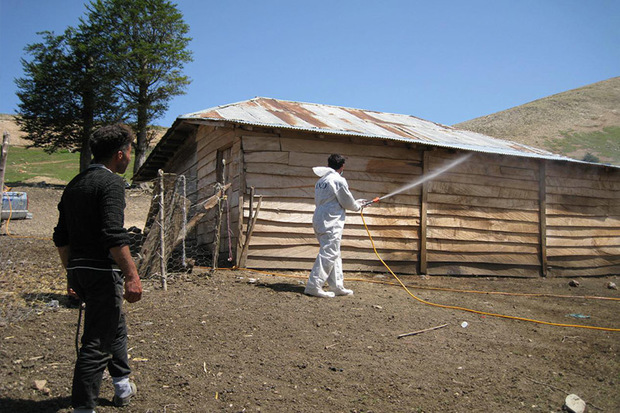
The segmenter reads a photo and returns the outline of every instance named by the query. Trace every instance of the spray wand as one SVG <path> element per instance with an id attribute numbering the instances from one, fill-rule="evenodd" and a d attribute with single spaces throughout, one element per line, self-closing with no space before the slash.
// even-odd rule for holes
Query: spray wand
<path id="1" fill-rule="evenodd" d="M 375 203 L 379 202 L 381 198 L 379 197 L 375 197 L 374 199 L 366 201 L 362 206 L 362 207 L 366 207 L 374 203 Z"/>

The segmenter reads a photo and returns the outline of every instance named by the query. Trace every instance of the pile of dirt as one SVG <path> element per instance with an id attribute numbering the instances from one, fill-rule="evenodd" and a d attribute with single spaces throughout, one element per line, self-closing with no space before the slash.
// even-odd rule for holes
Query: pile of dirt
<path id="1" fill-rule="evenodd" d="M 126 412 L 194 412 L 217 411 L 242 412 L 370 412 L 559 411 L 568 393 L 578 394 L 593 411 L 619 411 L 620 332 L 555 326 L 502 318 L 427 305 L 415 299 L 384 274 L 346 274 L 345 285 L 355 290 L 355 296 L 321 299 L 303 295 L 306 274 L 288 273 L 277 276 L 238 270 L 219 270 L 212 273 L 196 268 L 192 274 L 176 274 L 164 292 L 156 281 L 146 281 L 143 301 L 126 306 L 131 364 L 139 392 Z M 29 229 L 36 221 L 24 221 L 12 228 L 12 236 L 0 236 L 0 294 L 5 298 L 14 294 L 32 304 L 30 314 L 0 327 L 0 412 L 70 412 L 69 400 L 75 351 L 74 340 L 78 310 L 64 297 L 64 276 L 55 249 L 48 238 L 61 188 L 38 188 L 32 191 L 31 207 L 41 230 Z M 620 293 L 605 286 L 618 278 L 579 278 L 579 287 L 570 287 L 568 279 L 457 278 L 408 276 L 403 279 L 415 296 L 431 302 L 558 323 L 620 328 L 618 309 Z M 105 378 L 98 412 L 113 412 L 111 379 Z M 149 194 L 128 194 L 128 210 L 137 210 L 140 202 L 148 203 Z M 402 338 L 398 335 L 447 324 L 441 328 Z M 456 292 L 450 289 L 477 290 L 487 293 Z M 3 315 L 7 314 L 6 299 L 1 300 Z M 522 293 L 538 293 L 546 296 L 529 296 Z M 490 294 L 499 291 L 512 295 Z"/>

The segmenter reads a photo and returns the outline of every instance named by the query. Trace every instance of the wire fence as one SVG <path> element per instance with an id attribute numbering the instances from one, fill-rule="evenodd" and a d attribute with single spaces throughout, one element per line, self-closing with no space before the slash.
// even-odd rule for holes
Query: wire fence
<path id="1" fill-rule="evenodd" d="M 153 188 L 151 204 L 143 232 L 136 228 L 128 228 L 132 239 L 131 249 L 138 266 L 138 272 L 142 278 L 160 278 L 163 289 L 167 288 L 168 280 L 180 274 L 192 272 L 195 266 L 215 268 L 219 258 L 221 243 L 228 242 L 228 260 L 232 261 L 232 230 L 230 224 L 230 207 L 225 193 L 229 186 L 215 183 L 208 188 L 203 188 L 205 193 L 214 195 L 199 203 L 195 202 L 196 190 L 188 195 L 188 183 L 185 176 L 160 172 L 157 179 L 151 182 Z M 211 242 L 206 242 L 200 232 L 199 223 L 213 230 L 215 239 Z M 221 233 L 225 234 L 225 240 L 221 240 Z"/>

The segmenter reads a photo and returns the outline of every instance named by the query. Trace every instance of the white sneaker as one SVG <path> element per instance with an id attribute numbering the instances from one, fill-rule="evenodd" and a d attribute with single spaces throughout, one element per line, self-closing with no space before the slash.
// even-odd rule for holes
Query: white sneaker
<path id="1" fill-rule="evenodd" d="M 335 297 L 335 293 L 330 291 L 325 291 L 319 288 L 320 289 L 310 287 L 306 287 L 304 291 L 305 294 L 312 296 L 323 298 L 331 298 Z"/>
<path id="2" fill-rule="evenodd" d="M 335 288 L 331 290 L 338 296 L 353 295 L 353 290 L 349 289 L 347 289 L 343 287 L 339 289 Z"/>

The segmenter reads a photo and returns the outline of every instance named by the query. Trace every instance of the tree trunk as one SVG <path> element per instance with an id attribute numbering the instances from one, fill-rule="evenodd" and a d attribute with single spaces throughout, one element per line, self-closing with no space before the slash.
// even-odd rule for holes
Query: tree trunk
<path id="1" fill-rule="evenodd" d="M 93 88 L 93 81 L 90 77 L 85 80 L 84 88 L 82 92 L 83 105 L 82 112 L 82 120 L 83 126 L 80 153 L 80 172 L 85 170 L 90 165 L 92 153 L 90 147 L 89 142 L 94 126 L 95 98 Z M 87 74 L 91 69 L 91 63 L 89 60 L 86 67 Z"/>
<path id="2" fill-rule="evenodd" d="M 135 154 L 134 169 L 134 175 L 145 162 L 148 148 L 147 129 L 149 119 L 148 118 L 148 108 L 147 93 L 148 87 L 145 83 L 141 83 L 139 87 L 140 89 L 140 93 L 137 110 L 137 138 Z"/>

